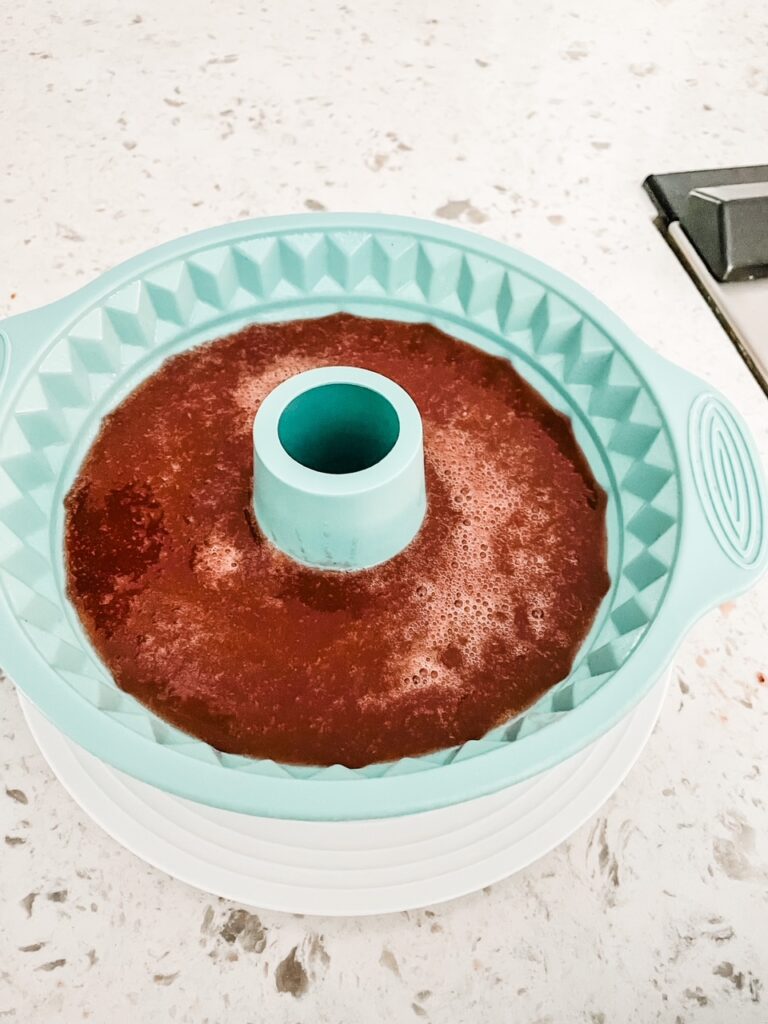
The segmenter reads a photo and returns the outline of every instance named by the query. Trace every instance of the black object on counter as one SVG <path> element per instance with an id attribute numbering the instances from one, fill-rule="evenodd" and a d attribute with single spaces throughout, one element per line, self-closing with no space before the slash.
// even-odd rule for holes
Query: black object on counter
<path id="1" fill-rule="evenodd" d="M 657 224 L 666 240 L 718 318 L 761 387 L 768 396 L 768 165 L 649 175 L 643 184 L 659 213 Z"/>
<path id="2" fill-rule="evenodd" d="M 643 183 L 667 226 L 675 220 L 679 222 L 714 277 L 720 281 L 736 281 L 768 276 L 768 165 L 651 175 Z"/>

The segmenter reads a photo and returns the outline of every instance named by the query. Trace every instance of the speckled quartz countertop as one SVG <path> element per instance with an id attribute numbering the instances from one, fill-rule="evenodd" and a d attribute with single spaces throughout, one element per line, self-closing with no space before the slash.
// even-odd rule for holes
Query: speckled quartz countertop
<path id="1" fill-rule="evenodd" d="M 640 182 L 648 172 L 764 162 L 768 110 L 767 29 L 761 5 L 738 0 L 729 5 L 673 0 L 510 5 L 506 0 L 321 4 L 289 2 L 190 4 L 167 0 L 148 5 L 68 0 L 6 6 L 1 13 L 0 313 L 20 312 L 61 296 L 120 260 L 178 234 L 236 218 L 300 210 L 374 209 L 450 220 L 526 249 L 594 290 L 655 348 L 716 384 L 740 407 L 768 455 L 768 404 L 656 230 Z M 710 615 L 682 641 L 662 717 L 639 763 L 613 799 L 567 843 L 522 874 L 449 905 L 372 919 L 338 920 L 259 913 L 204 895 L 139 862 L 87 819 L 56 781 L 31 740 L 10 682 L 0 683 L 1 747 L 0 1022 L 167 1021 L 179 1024 L 412 1021 L 536 1024 L 764 1024 L 768 1019 L 768 582 Z"/>

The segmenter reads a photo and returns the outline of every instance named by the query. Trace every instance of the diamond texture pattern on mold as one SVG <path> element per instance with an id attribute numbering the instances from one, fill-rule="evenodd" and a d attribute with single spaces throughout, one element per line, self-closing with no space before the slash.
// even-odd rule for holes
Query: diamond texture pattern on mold
<path id="1" fill-rule="evenodd" d="M 674 558 L 680 499 L 671 444 L 655 401 L 624 355 L 604 333 L 565 298 L 501 261 L 470 252 L 449 243 L 386 230 L 315 230 L 262 236 L 204 249 L 155 268 L 117 288 L 52 344 L 22 387 L 3 430 L 0 451 L 0 575 L 5 593 L 29 640 L 67 685 L 126 728 L 190 757 L 223 764 L 233 770 L 329 779 L 332 769 L 292 768 L 224 756 L 166 725 L 115 686 L 94 657 L 67 604 L 53 556 L 53 505 L 64 489 L 56 486 L 64 458 L 74 443 L 84 455 L 84 430 L 93 413 L 103 414 L 119 400 L 121 380 L 152 371 L 165 356 L 203 338 L 227 333 L 249 319 L 289 319 L 379 302 L 379 315 L 441 321 L 448 332 L 453 324 L 475 330 L 512 355 L 519 351 L 535 359 L 587 416 L 614 474 L 624 530 L 622 564 L 607 601 L 611 604 L 591 647 L 571 674 L 516 722 L 478 741 L 428 757 L 342 773 L 347 777 L 399 774 L 479 755 L 537 731 L 589 698 L 629 657 L 658 611 Z"/>

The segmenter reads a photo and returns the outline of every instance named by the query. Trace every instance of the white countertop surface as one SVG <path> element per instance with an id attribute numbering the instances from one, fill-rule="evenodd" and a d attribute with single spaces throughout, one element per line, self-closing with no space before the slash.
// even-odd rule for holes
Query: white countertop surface
<path id="1" fill-rule="evenodd" d="M 294 1 L 136 4 L 66 0 L 6 6 L 0 16 L 0 316 L 56 299 L 129 255 L 182 233 L 242 217 L 310 209 L 377 210 L 453 220 L 545 259 L 594 291 L 655 348 L 710 380 L 739 406 L 768 456 L 768 404 L 719 326 L 653 226 L 653 211 L 639 184 L 648 172 L 764 162 L 768 111 L 767 28 L 760 4 L 669 0 L 512 5 L 507 0 L 325 4 Z M 58 784 L 32 742 L 9 682 L 0 683 L 1 749 L 0 1022 L 167 1021 L 177 1024 L 428 1021 L 456 1024 L 767 1024 L 768 1014 L 768 581 L 751 593 L 709 614 L 681 643 L 666 707 L 641 761 L 598 817 L 532 869 L 472 896 L 429 910 L 354 921 L 242 912 L 236 906 L 190 889 L 136 860 L 89 821 Z"/>

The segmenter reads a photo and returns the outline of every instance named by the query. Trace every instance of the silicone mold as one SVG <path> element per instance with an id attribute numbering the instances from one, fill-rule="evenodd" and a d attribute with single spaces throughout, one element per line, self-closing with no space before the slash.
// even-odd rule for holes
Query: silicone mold
<path id="1" fill-rule="evenodd" d="M 765 486 L 752 444 L 738 414 L 702 381 L 657 356 L 591 295 L 546 266 L 512 249 L 451 227 L 397 217 L 334 214 L 274 218 L 219 227 L 171 242 L 123 264 L 64 300 L 0 324 L 4 347 L 0 423 L 0 658 L 14 680 L 54 724 L 97 756 L 144 781 L 203 803 L 260 815 L 329 820 L 393 816 L 451 804 L 502 788 L 544 770 L 579 750 L 625 715 L 658 679 L 687 628 L 706 609 L 748 587 L 767 566 Z M 313 317 L 342 310 L 360 315 L 433 323 L 447 333 L 508 359 L 550 402 L 568 415 L 596 476 L 608 493 L 609 569 L 613 583 L 570 674 L 523 716 L 480 739 L 430 755 L 357 769 L 296 767 L 222 754 L 167 725 L 117 688 L 93 651 L 65 594 L 62 502 L 99 427 L 100 419 L 169 355 L 254 322 Z"/>

